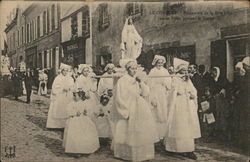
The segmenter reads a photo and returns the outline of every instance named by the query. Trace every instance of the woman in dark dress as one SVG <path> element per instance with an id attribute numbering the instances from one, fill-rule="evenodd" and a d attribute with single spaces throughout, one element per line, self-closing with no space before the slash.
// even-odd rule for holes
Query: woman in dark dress
<path id="1" fill-rule="evenodd" d="M 215 126 L 216 124 L 215 132 L 217 137 L 222 140 L 227 140 L 228 138 L 228 124 L 229 110 L 228 108 L 229 106 L 227 98 L 227 93 L 229 89 L 230 85 L 229 81 L 225 78 L 222 78 L 220 74 L 220 69 L 217 67 L 213 67 L 211 73 L 212 79 L 209 84 L 210 91 L 212 98 L 213 102 L 210 103 L 210 106 L 213 107 L 215 119 L 216 121 Z"/>

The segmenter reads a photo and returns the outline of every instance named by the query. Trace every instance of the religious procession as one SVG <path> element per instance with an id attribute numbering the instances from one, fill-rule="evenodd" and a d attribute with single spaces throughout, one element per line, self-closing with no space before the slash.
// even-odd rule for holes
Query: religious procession
<path id="1" fill-rule="evenodd" d="M 25 60 L 21 54 L 15 66 L 6 53 L 1 56 L 1 101 L 14 103 L 15 107 L 26 119 L 37 127 L 37 133 L 30 138 L 35 138 L 34 142 L 30 139 L 21 147 L 25 148 L 39 142 L 44 143 L 42 147 L 49 150 L 36 160 L 56 160 L 56 158 L 47 158 L 51 152 L 62 160 L 101 161 L 105 158 L 111 158 L 107 161 L 186 161 L 190 160 L 200 161 L 205 160 L 220 161 L 224 158 L 233 161 L 242 161 L 233 156 L 241 157 L 231 152 L 235 148 L 239 149 L 238 153 L 249 151 L 249 95 L 250 57 L 248 53 L 236 61 L 232 69 L 234 76 L 233 81 L 225 71 L 228 67 L 221 64 L 213 64 L 209 67 L 203 64 L 197 64 L 183 56 L 185 52 L 180 50 L 180 55 L 176 54 L 168 56 L 151 49 L 152 57 L 143 52 L 148 40 L 143 38 L 136 26 L 136 19 L 132 16 L 127 16 L 123 22 L 119 47 L 120 58 L 117 63 L 105 55 L 96 60 L 103 65 L 98 67 L 79 57 L 78 54 L 82 54 L 82 49 L 73 49 L 78 46 L 70 43 L 79 41 L 74 36 L 74 31 L 78 31 L 77 27 L 72 29 L 72 40 L 62 43 L 62 50 L 56 47 L 41 54 L 41 66 L 35 68 L 33 61 L 40 58 L 29 58 L 30 54 Z M 205 156 L 207 151 L 200 151 L 206 147 L 213 151 L 217 149 L 217 153 L 214 152 Z M 67 31 L 63 27 L 63 21 L 67 21 L 67 16 L 61 20 L 61 32 Z M 37 6 L 33 6 L 25 10 L 25 15 Z M 14 151 L 7 143 L 12 140 L 4 140 L 4 144 Z M 101 155 L 100 159 L 91 159 L 91 156 Z M 222 142 L 223 148 L 212 146 Z M 222 153 L 224 149 L 228 151 L 228 157 Z M 45 133 L 56 138 L 45 137 Z M 209 160 L 208 156 L 215 156 L 219 156 Z M 29 122 L 23 129 L 28 130 Z M 11 108 L 5 106 L 4 112 Z M 54 22 L 50 25 L 53 31 Z M 62 53 L 62 57 L 58 55 L 60 50 Z M 3 124 L 3 130 L 8 129 Z M 106 51 L 113 50 L 105 47 Z M 8 153 L 6 146 L 4 153 Z M 4 118 L 3 123 L 8 124 Z M 23 140 L 29 139 L 27 135 Z M 50 9 L 56 9 L 55 5 Z M 21 104 L 26 106 L 22 109 Z M 9 45 L 5 44 L 7 50 Z M 74 18 L 70 18 L 72 23 Z M 54 57 L 59 57 L 53 61 Z"/>

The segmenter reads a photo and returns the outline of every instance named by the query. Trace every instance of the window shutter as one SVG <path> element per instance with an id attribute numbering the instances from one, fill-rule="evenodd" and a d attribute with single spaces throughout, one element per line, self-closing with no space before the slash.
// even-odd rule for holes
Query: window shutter
<path id="1" fill-rule="evenodd" d="M 55 4 L 55 29 L 59 28 L 58 27 L 58 4 Z"/>
<path id="2" fill-rule="evenodd" d="M 53 10 L 52 9 L 52 4 L 50 7 L 50 13 L 49 17 L 50 15 L 49 22 L 49 30 L 51 33 L 52 29 L 52 17 L 53 13 L 52 15 Z"/>
<path id="3" fill-rule="evenodd" d="M 43 12 L 40 16 L 40 36 L 43 36 Z"/>

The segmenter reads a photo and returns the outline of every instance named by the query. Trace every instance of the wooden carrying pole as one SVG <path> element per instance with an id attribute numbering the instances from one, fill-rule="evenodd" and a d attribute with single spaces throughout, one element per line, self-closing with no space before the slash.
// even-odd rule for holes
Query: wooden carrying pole
<path id="1" fill-rule="evenodd" d="M 152 78 L 158 78 L 173 77 L 182 77 L 186 75 L 166 75 L 164 76 L 147 76 L 145 77 Z M 112 75 L 108 76 L 93 76 L 93 78 L 118 78 L 123 76 L 121 75 Z"/>

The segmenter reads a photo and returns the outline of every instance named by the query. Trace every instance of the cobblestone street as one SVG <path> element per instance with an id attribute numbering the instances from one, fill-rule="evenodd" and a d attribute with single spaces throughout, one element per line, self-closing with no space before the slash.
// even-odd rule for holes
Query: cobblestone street
<path id="1" fill-rule="evenodd" d="M 25 104 L 25 96 L 20 97 L 19 101 L 16 101 L 11 98 L 2 98 L 1 101 L 1 157 L 2 161 L 77 161 L 87 161 L 96 162 L 103 161 L 107 162 L 114 161 L 122 161 L 114 158 L 108 144 L 105 145 L 105 141 L 101 143 L 101 148 L 95 153 L 85 157 L 78 158 L 78 159 L 65 154 L 62 145 L 61 133 L 59 131 L 49 130 L 45 128 L 49 103 L 49 97 L 39 96 L 33 93 L 31 104 Z M 248 160 L 247 156 L 228 149 L 224 146 L 219 146 L 211 144 L 206 144 L 199 142 L 197 145 L 196 154 L 198 158 L 198 161 L 236 161 L 243 162 Z M 156 154 L 155 159 L 150 161 L 193 161 L 180 156 L 170 156 L 165 153 L 162 147 L 158 146 L 156 149 Z M 9 159 L 5 158 L 5 145 L 16 145 L 16 157 Z"/>

